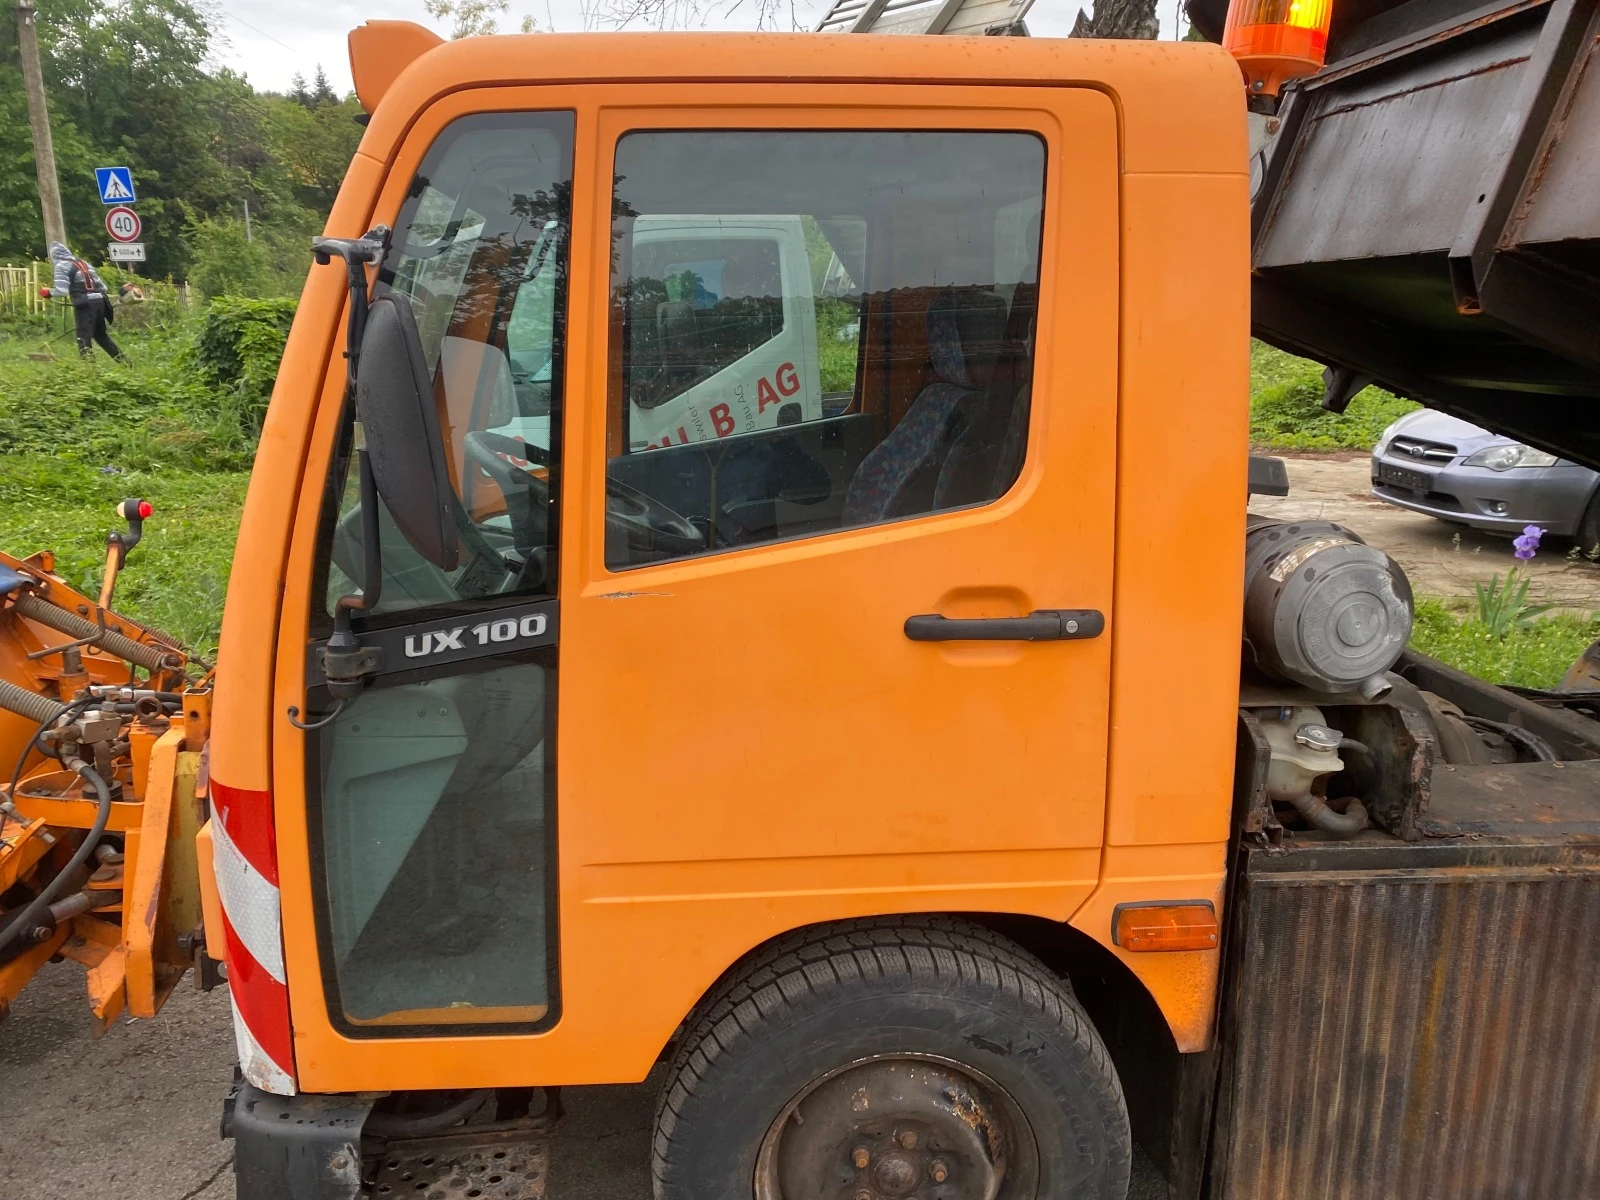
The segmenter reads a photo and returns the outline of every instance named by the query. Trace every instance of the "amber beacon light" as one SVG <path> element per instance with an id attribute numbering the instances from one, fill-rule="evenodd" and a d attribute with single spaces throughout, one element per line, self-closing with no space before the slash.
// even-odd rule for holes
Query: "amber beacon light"
<path id="1" fill-rule="evenodd" d="M 1324 65 L 1332 7 L 1331 0 L 1231 0 L 1222 43 L 1241 65 L 1251 95 L 1275 97 L 1285 82 L 1316 73 Z"/>

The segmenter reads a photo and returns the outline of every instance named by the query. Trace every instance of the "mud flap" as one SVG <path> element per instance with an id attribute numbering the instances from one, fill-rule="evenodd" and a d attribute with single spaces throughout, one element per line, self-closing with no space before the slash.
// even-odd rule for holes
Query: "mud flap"
<path id="1" fill-rule="evenodd" d="M 241 1080 L 224 1105 L 223 1135 L 234 1138 L 237 1200 L 358 1200 L 363 1195 L 360 1150 L 361 1130 L 374 1102 L 352 1096 L 306 1094 L 288 1097 L 266 1093 Z"/>
<path id="2" fill-rule="evenodd" d="M 548 1115 L 480 1126 L 459 1126 L 441 1133 L 410 1137 L 361 1136 L 375 1100 L 348 1095 L 304 1094 L 292 1097 L 273 1096 L 238 1079 L 224 1106 L 223 1136 L 235 1139 L 236 1200 L 342 1200 L 423 1194 L 430 1200 L 461 1200 L 473 1196 L 502 1200 L 545 1200 L 549 1163 L 548 1132 L 559 1112 L 559 1101 Z"/>

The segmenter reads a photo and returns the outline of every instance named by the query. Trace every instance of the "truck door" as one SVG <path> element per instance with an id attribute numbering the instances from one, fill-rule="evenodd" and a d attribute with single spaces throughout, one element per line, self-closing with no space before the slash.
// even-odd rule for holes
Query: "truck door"
<path id="1" fill-rule="evenodd" d="M 611 269 L 584 321 L 608 335 L 590 351 L 578 473 L 570 490 L 561 710 L 563 869 L 584 942 L 624 948 L 617 969 L 655 987 L 664 972 L 711 979 L 740 952 L 785 928 L 863 911 L 994 909 L 1066 917 L 1097 881 L 1105 796 L 1114 523 L 1117 246 L 1115 117 L 1109 101 L 1089 91 L 1010 91 L 918 90 L 915 108 L 897 91 L 858 87 L 861 109 L 827 92 L 728 88 L 698 107 L 616 107 L 601 112 L 601 175 L 592 258 Z M 661 365 L 646 330 L 674 314 L 673 281 L 659 276 L 646 231 L 682 213 L 739 223 L 779 211 L 799 218 L 815 275 L 722 305 L 725 313 L 784 310 L 801 287 L 814 310 L 825 390 L 845 389 L 841 401 L 759 429 L 733 419 L 731 395 L 709 408 L 710 438 L 666 446 L 638 431 L 636 398 Z M 714 340 L 682 343 L 673 366 L 687 378 L 711 376 L 721 361 Z M 796 382 L 779 376 L 744 397 L 755 416 L 781 409 Z"/>
<path id="2" fill-rule="evenodd" d="M 318 656 L 338 597 L 360 589 L 362 518 L 351 453 L 363 434 L 353 412 L 344 413 L 318 543 L 307 709 L 336 717 L 308 733 L 308 819 L 321 972 L 330 1019 L 345 1037 L 393 1037 L 416 1032 L 528 1032 L 554 1021 L 555 718 L 560 477 L 573 116 L 560 111 L 462 116 L 434 136 L 400 208 L 375 289 L 404 299 L 415 317 L 435 394 L 462 550 L 460 566 L 446 572 L 425 561 L 381 512 L 383 583 L 379 603 L 357 621 L 357 634 L 382 657 L 361 695 L 337 708 L 319 685 Z"/>
<path id="3" fill-rule="evenodd" d="M 692 1006 L 741 953 L 789 927 L 872 911 L 996 911 L 1066 918 L 1097 884 L 1105 803 L 1116 441 L 1118 243 L 1116 110 L 1086 89 L 706 85 L 686 109 L 681 87 L 590 85 L 457 92 L 418 118 L 383 182 L 375 216 L 395 230 L 375 286 L 406 298 L 428 358 L 463 555 L 453 571 L 432 568 L 382 516 L 383 593 L 356 631 L 383 659 L 359 696 L 337 711 L 314 666 L 338 597 L 355 589 L 363 557 L 353 453 L 362 436 L 330 370 L 307 471 L 327 492 L 301 499 L 290 577 L 315 579 L 282 604 L 277 691 L 322 727 L 273 738 L 285 951 L 299 1085 L 313 1091 L 639 1080 Z M 703 437 L 665 439 L 636 400 L 667 373 L 703 407 Z M 701 244 L 670 252 L 651 236 L 688 218 Z M 761 356 L 789 328 L 813 363 Z M 778 230 L 777 271 L 755 233 Z M 729 235 L 712 248 L 699 235 L 714 217 Z"/>

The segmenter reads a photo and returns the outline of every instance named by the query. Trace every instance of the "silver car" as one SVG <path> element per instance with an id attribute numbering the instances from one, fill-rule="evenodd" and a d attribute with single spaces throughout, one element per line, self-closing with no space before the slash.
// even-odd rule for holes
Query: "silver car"
<path id="1" fill-rule="evenodd" d="M 1584 547 L 1600 545 L 1600 474 L 1443 413 L 1424 409 L 1407 414 L 1385 430 L 1372 453 L 1372 495 L 1386 502 L 1444 520 L 1495 533 L 1516 534 L 1532 523 L 1554 535 L 1577 538 Z"/>

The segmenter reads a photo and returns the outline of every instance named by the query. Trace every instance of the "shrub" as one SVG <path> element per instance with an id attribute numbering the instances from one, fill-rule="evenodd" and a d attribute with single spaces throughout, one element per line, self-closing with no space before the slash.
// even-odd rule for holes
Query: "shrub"
<path id="1" fill-rule="evenodd" d="M 235 414 L 242 430 L 253 438 L 259 434 L 297 304 L 291 297 L 261 300 L 236 297 L 221 297 L 212 301 L 208 306 L 193 344 L 192 361 L 202 379 L 232 404 L 223 405 Z"/>
<path id="2" fill-rule="evenodd" d="M 225 218 L 193 219 L 184 232 L 194 255 L 188 276 L 190 284 L 208 299 L 223 295 L 254 297 L 268 294 L 276 289 L 269 248 L 264 240 L 249 240 L 242 222 Z"/>

